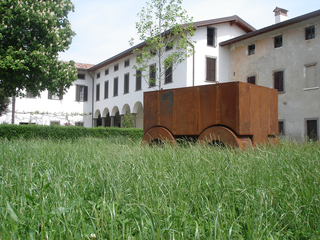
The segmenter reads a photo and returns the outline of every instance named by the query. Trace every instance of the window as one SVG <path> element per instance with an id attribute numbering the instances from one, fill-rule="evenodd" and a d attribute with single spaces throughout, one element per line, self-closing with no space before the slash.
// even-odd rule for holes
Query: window
<path id="1" fill-rule="evenodd" d="M 129 73 L 128 73 L 124 75 L 124 94 L 130 93 L 129 92 Z"/>
<path id="2" fill-rule="evenodd" d="M 97 73 L 97 79 L 100 78 L 100 73 L 101 72 Z"/>
<path id="3" fill-rule="evenodd" d="M 36 96 L 32 94 L 32 93 L 27 91 L 26 94 L 26 98 L 36 98 Z"/>
<path id="4" fill-rule="evenodd" d="M 58 94 L 52 94 L 49 90 L 48 93 L 48 99 L 57 100 L 62 100 L 63 98 L 63 94 L 60 95 L 60 97 L 56 95 Z"/>
<path id="5" fill-rule="evenodd" d="M 312 119 L 310 120 L 306 120 L 306 126 L 307 136 L 310 140 L 317 141 L 318 139 L 318 120 L 316 119 Z"/>
<path id="6" fill-rule="evenodd" d="M 50 121 L 50 125 L 60 125 L 60 121 Z"/>
<path id="7" fill-rule="evenodd" d="M 150 65 L 149 70 L 149 87 L 155 87 L 156 85 L 156 64 L 152 64 L 154 65 Z"/>
<path id="8" fill-rule="evenodd" d="M 155 56 L 157 52 L 156 49 L 151 49 L 150 52 L 151 55 Z"/>
<path id="9" fill-rule="evenodd" d="M 216 47 L 216 28 L 212 28 L 208 27 L 207 30 L 207 45 L 210 46 Z"/>
<path id="10" fill-rule="evenodd" d="M 248 77 L 247 78 L 247 82 L 252 84 L 256 84 L 256 77 L 254 76 L 250 76 Z"/>
<path id="11" fill-rule="evenodd" d="M 99 101 L 100 99 L 100 84 L 96 84 L 96 101 Z"/>
<path id="12" fill-rule="evenodd" d="M 115 65 L 114 66 L 114 72 L 118 71 L 119 67 L 119 65 L 117 64 Z"/>
<path id="13" fill-rule="evenodd" d="M 142 85 L 142 81 L 141 81 L 142 79 L 141 70 L 136 70 L 136 91 L 141 90 Z"/>
<path id="14" fill-rule="evenodd" d="M 76 121 L 75 124 L 75 126 L 84 126 L 84 122 L 80 121 Z"/>
<path id="15" fill-rule="evenodd" d="M 278 93 L 284 92 L 284 72 L 282 71 L 278 71 L 274 72 L 274 88 L 278 90 Z"/>
<path id="16" fill-rule="evenodd" d="M 105 81 L 104 86 L 104 99 L 107 99 L 108 97 L 109 85 L 109 81 Z"/>
<path id="17" fill-rule="evenodd" d="M 282 35 L 274 37 L 274 48 L 277 48 L 282 47 L 283 43 Z"/>
<path id="18" fill-rule="evenodd" d="M 250 44 L 252 45 L 248 45 L 248 55 L 252 55 L 255 54 L 255 44 Z"/>
<path id="19" fill-rule="evenodd" d="M 284 122 L 285 121 L 281 120 L 278 122 L 279 135 L 285 136 L 283 135 L 285 135 Z"/>
<path id="20" fill-rule="evenodd" d="M 126 67 L 130 66 L 130 60 L 128 59 L 129 60 L 125 60 L 124 65 L 124 67 Z"/>
<path id="21" fill-rule="evenodd" d="M 170 83 L 172 83 L 172 66 L 171 66 L 167 68 L 165 74 L 165 84 Z"/>
<path id="22" fill-rule="evenodd" d="M 107 69 L 105 69 L 105 75 L 108 75 L 109 73 L 109 68 Z"/>
<path id="23" fill-rule="evenodd" d="M 315 26 L 312 26 L 305 28 L 305 40 L 307 40 L 315 38 Z"/>
<path id="24" fill-rule="evenodd" d="M 173 49 L 173 43 L 171 42 L 169 42 L 166 47 L 166 51 L 169 51 Z"/>
<path id="25" fill-rule="evenodd" d="M 306 81 L 305 87 L 308 88 L 312 88 L 319 87 L 319 86 L 316 75 L 316 64 L 318 63 L 311 63 L 313 64 L 309 64 L 305 65 Z"/>
<path id="26" fill-rule="evenodd" d="M 85 80 L 85 74 L 78 73 L 78 79 L 83 80 Z"/>
<path id="27" fill-rule="evenodd" d="M 114 78 L 114 95 L 112 96 L 118 96 L 118 77 Z"/>
<path id="28" fill-rule="evenodd" d="M 206 80 L 209 81 L 216 81 L 216 60 L 215 58 L 211 58 L 207 57 L 206 60 Z"/>
<path id="29" fill-rule="evenodd" d="M 87 100 L 88 98 L 88 87 L 83 85 L 76 85 L 76 101 L 79 101 L 84 102 L 89 100 Z"/>

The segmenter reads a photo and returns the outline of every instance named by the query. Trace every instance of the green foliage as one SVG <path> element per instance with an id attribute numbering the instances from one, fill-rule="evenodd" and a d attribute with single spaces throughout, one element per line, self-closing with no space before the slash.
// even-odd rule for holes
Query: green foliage
<path id="1" fill-rule="evenodd" d="M 126 128 L 132 128 L 134 125 L 134 116 L 128 112 L 123 116 L 123 127 Z"/>
<path id="2" fill-rule="evenodd" d="M 138 48 L 133 51 L 137 56 L 137 65 L 134 66 L 134 69 L 141 70 L 141 75 L 148 83 L 161 89 L 162 82 L 168 74 L 173 74 L 166 71 L 171 67 L 172 73 L 179 64 L 194 53 L 194 49 L 192 47 L 192 42 L 191 38 L 194 34 L 193 19 L 189 18 L 185 10 L 181 8 L 182 0 L 150 0 L 138 15 L 140 21 L 136 23 L 137 32 L 140 37 L 139 40 L 145 43 L 142 48 Z M 151 72 L 155 72 L 155 79 L 149 79 Z M 149 67 L 151 62 L 156 64 L 155 69 Z M 133 38 L 130 41 L 133 46 Z"/>
<path id="3" fill-rule="evenodd" d="M 88 137 L 99 138 L 107 138 L 113 136 L 119 137 L 120 136 L 124 136 L 133 139 L 141 139 L 143 135 L 142 129 L 133 129 L 111 128 L 105 128 L 101 127 L 95 128 L 88 128 L 72 126 L 61 126 L 53 125 L 49 126 L 35 125 L 18 125 L 4 124 L 0 124 L 0 139 L 9 139 L 9 140 L 22 138 L 25 139 L 47 139 L 58 140 L 75 139 Z"/>
<path id="4" fill-rule="evenodd" d="M 0 140 L 0 210 L 0 229 L 1 239 L 88 239 L 94 234 L 97 239 L 319 239 L 320 227 L 320 157 L 319 144 L 315 143 L 300 144 L 282 141 L 280 146 L 263 146 L 245 151 L 209 147 L 186 143 L 180 146 L 144 147 L 137 141 L 131 141 L 124 137 L 120 138 L 95 139 L 89 138 L 71 141 L 29 140 Z"/>
<path id="5" fill-rule="evenodd" d="M 3 90 L 0 89 L 0 116 L 2 116 L 2 115 L 7 113 L 9 104 L 10 104 L 10 99 L 4 95 Z"/>
<path id="6" fill-rule="evenodd" d="M 72 37 L 76 34 L 71 30 L 71 26 L 67 17 L 69 12 L 75 8 L 70 0 L 41 1 L 35 0 L 6 0 L 0 2 L 0 88 L 2 88 L 7 96 L 12 96 L 17 94 L 24 95 L 20 90 L 26 90 L 35 95 L 46 89 L 53 93 L 59 95 L 65 92 L 77 78 L 75 64 L 73 61 L 68 62 L 62 62 L 58 61 L 58 53 L 67 50 L 71 43 Z"/>

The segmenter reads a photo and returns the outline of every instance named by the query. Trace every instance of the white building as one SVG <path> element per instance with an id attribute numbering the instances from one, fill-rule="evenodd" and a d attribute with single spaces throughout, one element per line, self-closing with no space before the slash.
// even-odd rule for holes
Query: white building
<path id="1" fill-rule="evenodd" d="M 40 97 L 35 97 L 31 94 L 27 93 L 25 98 L 15 98 L 15 105 L 14 124 L 32 124 L 49 125 L 51 124 L 66 125 L 70 124 L 79 126 L 92 127 L 92 99 L 93 93 L 92 78 L 87 70 L 94 65 L 82 64 L 76 64 L 78 71 L 78 78 L 69 89 L 67 93 L 60 98 L 47 91 L 43 91 Z M 12 111 L 0 118 L 0 122 L 12 123 Z M 12 105 L 10 105 L 8 110 L 12 110 Z"/>
<path id="2" fill-rule="evenodd" d="M 136 48 L 141 47 L 142 43 L 96 65 L 91 67 L 84 64 L 77 64 L 80 77 L 63 97 L 62 101 L 56 98 L 50 99 L 47 91 L 43 92 L 40 98 L 32 98 L 16 99 L 16 105 L 15 124 L 21 124 L 26 123 L 49 124 L 53 123 L 62 125 L 68 123 L 75 125 L 83 125 L 87 127 L 96 126 L 117 126 L 121 127 L 121 118 L 127 111 L 135 116 L 135 125 L 138 129 L 143 127 L 143 91 L 156 90 L 149 87 L 148 83 L 142 79 L 138 79 L 134 76 L 137 72 L 131 67 L 135 64 L 136 56 L 131 52 Z M 220 42 L 254 31 L 255 29 L 243 20 L 237 16 L 222 18 L 199 22 L 195 22 L 194 26 L 196 30 L 192 40 L 197 42 L 192 46 L 195 50 L 195 54 L 180 64 L 172 74 L 172 78 L 163 84 L 163 89 L 209 84 L 217 82 L 229 82 L 229 64 L 230 60 L 228 51 L 218 46 Z M 0 118 L 0 122 L 11 122 L 12 117 L 10 113 L 5 116 Z M 211 35 L 207 36 L 209 30 Z M 209 69 L 205 66 L 210 65 Z"/>
<path id="3" fill-rule="evenodd" d="M 237 16 L 216 19 L 194 23 L 195 33 L 192 39 L 197 42 L 192 46 L 195 50 L 195 54 L 180 64 L 172 74 L 172 78 L 166 80 L 162 85 L 164 89 L 210 84 L 218 82 L 239 81 L 246 81 L 260 85 L 279 89 L 279 127 L 281 132 L 297 139 L 312 134 L 318 139 L 320 109 L 319 105 L 320 47 L 319 28 L 320 10 L 287 20 L 287 10 L 276 7 L 274 11 L 276 23 L 263 29 L 257 30 Z M 140 47 L 142 43 L 102 62 L 94 66 L 77 64 L 79 78 L 64 96 L 62 100 L 54 100 L 50 98 L 47 92 L 43 92 L 40 98 L 31 99 L 27 98 L 16 100 L 15 124 L 32 122 L 30 123 L 45 124 L 56 123 L 62 125 L 67 123 L 89 127 L 96 126 L 121 126 L 121 117 L 128 112 L 135 116 L 135 126 L 141 129 L 143 125 L 143 92 L 153 90 L 146 81 L 135 77 L 136 71 L 132 68 L 136 61 L 136 55 L 132 54 L 133 49 Z M 11 122 L 11 112 L 0 118 L 0 122 Z"/>

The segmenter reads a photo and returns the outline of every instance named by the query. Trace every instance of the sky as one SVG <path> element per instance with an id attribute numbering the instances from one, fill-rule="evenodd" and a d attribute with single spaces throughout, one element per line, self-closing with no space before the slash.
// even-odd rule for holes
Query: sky
<path id="1" fill-rule="evenodd" d="M 72 60 L 79 63 L 97 64 L 131 47 L 128 40 L 135 38 L 134 44 L 140 43 L 139 37 L 136 33 L 135 23 L 139 20 L 137 15 L 146 4 L 146 0 L 73 0 L 75 7 L 75 11 L 70 13 L 68 17 L 70 21 L 73 30 L 76 34 L 69 49 L 64 52 L 59 54 L 59 60 L 67 61 Z M 186 10 L 189 17 L 193 17 L 194 22 L 199 21 L 231 16 L 235 14 L 255 28 L 259 29 L 274 24 L 275 20 L 273 10 L 278 7 L 288 10 L 288 19 L 309 13 L 320 9 L 320 0 L 314 0 L 305 1 L 299 0 L 200 0 L 184 0 L 181 7 Z"/>

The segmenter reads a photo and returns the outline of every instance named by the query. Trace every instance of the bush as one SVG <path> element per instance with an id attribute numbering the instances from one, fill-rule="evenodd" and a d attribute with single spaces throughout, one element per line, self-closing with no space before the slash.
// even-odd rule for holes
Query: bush
<path id="1" fill-rule="evenodd" d="M 141 129 L 130 128 L 126 129 L 120 128 L 106 128 L 102 127 L 94 128 L 88 128 L 73 126 L 58 126 L 54 125 L 50 126 L 34 125 L 20 125 L 0 124 L 0 138 L 5 139 L 5 138 L 10 140 L 19 138 L 28 139 L 40 138 L 41 139 L 53 139 L 57 140 L 74 139 L 89 137 L 98 138 L 106 138 L 112 136 L 124 136 L 133 139 L 138 139 L 142 138 L 143 134 L 143 130 Z"/>

